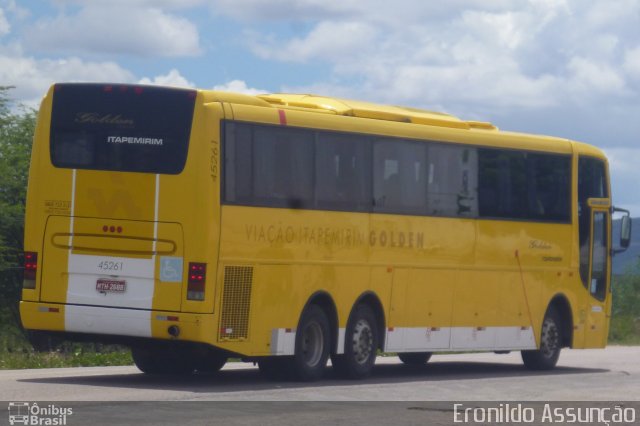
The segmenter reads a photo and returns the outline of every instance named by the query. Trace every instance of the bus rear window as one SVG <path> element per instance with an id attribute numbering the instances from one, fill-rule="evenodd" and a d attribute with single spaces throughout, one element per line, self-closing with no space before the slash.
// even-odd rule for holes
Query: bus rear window
<path id="1" fill-rule="evenodd" d="M 124 85 L 73 84 L 57 84 L 54 89 L 50 138 L 51 160 L 55 167 L 81 169 L 168 174 L 178 174 L 183 170 L 186 160 L 196 95 L 196 90 Z"/>

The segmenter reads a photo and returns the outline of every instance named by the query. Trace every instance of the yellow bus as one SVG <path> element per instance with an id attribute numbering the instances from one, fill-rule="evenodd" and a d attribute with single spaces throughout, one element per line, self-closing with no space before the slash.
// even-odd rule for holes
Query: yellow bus
<path id="1" fill-rule="evenodd" d="M 404 363 L 424 364 L 435 351 L 521 351 L 526 368 L 547 370 L 555 365 L 562 347 L 598 348 L 606 345 L 611 309 L 611 198 L 607 160 L 596 147 L 563 139 L 500 131 L 490 123 L 462 120 L 446 114 L 309 95 L 278 94 L 255 96 L 210 91 L 134 85 L 65 83 L 52 85 L 41 104 L 31 159 L 25 226 L 25 274 L 20 309 L 23 325 L 35 339 L 57 337 L 129 344 L 136 364 L 145 373 L 187 373 L 219 370 L 230 356 L 256 363 L 265 375 L 315 381 L 323 376 L 329 361 L 344 378 L 369 376 L 379 352 L 397 353 Z M 630 227 L 628 212 L 623 218 L 622 248 L 628 246 Z"/>

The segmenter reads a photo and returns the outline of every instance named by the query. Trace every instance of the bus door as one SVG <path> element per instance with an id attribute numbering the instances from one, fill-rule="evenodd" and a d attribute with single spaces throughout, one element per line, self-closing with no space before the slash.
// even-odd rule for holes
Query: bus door
<path id="1" fill-rule="evenodd" d="M 606 345 L 608 334 L 608 320 L 611 315 L 610 262 L 611 243 L 609 238 L 610 232 L 610 203 L 608 199 L 589 198 L 588 203 L 590 210 L 590 229 L 589 264 L 587 284 L 589 294 L 588 303 L 586 307 L 587 312 L 586 331 L 585 335 L 586 341 L 586 347 L 602 347 Z"/>

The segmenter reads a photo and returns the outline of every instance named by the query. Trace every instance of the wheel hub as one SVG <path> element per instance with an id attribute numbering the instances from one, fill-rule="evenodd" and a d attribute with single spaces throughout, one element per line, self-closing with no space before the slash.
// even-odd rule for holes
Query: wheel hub
<path id="1" fill-rule="evenodd" d="M 543 355 L 547 358 L 551 358 L 554 354 L 558 348 L 560 343 L 558 330 L 555 324 L 551 321 L 545 321 L 543 325 L 541 340 L 541 346 L 540 348 Z"/>
<path id="2" fill-rule="evenodd" d="M 353 335 L 353 344 L 352 348 L 355 361 L 363 365 L 370 357 L 373 351 L 372 344 L 372 330 L 370 324 L 361 318 L 355 325 Z"/>
<path id="3" fill-rule="evenodd" d="M 314 366 L 318 364 L 322 358 L 323 348 L 323 335 L 321 326 L 317 322 L 313 322 L 306 327 L 303 332 L 302 347 L 302 351 L 305 364 L 309 366 Z"/>

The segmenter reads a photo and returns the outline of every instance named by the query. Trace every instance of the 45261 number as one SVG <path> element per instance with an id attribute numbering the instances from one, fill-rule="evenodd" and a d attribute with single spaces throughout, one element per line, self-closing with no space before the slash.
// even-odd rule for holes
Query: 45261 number
<path id="1" fill-rule="evenodd" d="M 106 271 L 122 271 L 124 266 L 123 262 L 111 261 L 100 261 L 97 266 L 99 270 Z"/>

